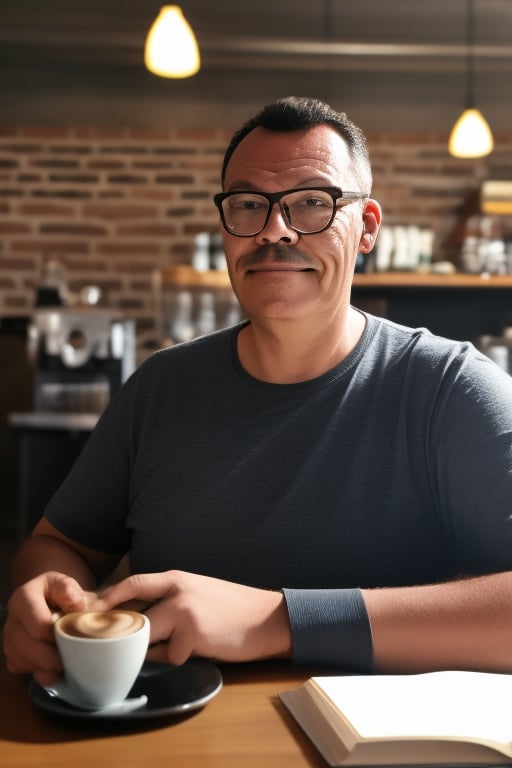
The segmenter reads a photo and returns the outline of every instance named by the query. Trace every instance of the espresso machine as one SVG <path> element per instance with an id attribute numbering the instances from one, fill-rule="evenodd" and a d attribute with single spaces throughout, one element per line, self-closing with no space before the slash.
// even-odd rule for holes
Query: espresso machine
<path id="1" fill-rule="evenodd" d="M 27 342 L 32 371 L 33 407 L 31 411 L 10 413 L 8 421 L 19 435 L 19 506 L 17 530 L 21 538 L 27 534 L 44 511 L 45 506 L 69 472 L 109 401 L 135 368 L 135 322 L 121 318 L 114 310 L 92 306 L 48 306 L 36 307 L 28 325 Z"/>
<path id="2" fill-rule="evenodd" d="M 101 414 L 111 398 L 135 368 L 135 337 L 134 322 L 122 319 L 109 309 L 83 306 L 79 307 L 42 307 L 36 309 L 28 330 L 28 349 L 34 372 L 34 411 Z"/>

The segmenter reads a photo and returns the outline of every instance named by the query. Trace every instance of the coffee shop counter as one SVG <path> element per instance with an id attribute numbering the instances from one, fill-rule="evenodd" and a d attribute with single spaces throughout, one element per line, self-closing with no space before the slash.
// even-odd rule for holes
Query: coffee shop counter
<path id="1" fill-rule="evenodd" d="M 99 419 L 99 415 L 95 413 L 36 411 L 8 413 L 8 424 L 18 433 L 19 459 L 19 477 L 17 533 L 22 538 L 29 532 L 42 514 L 46 505 L 69 471 Z"/>
<path id="2" fill-rule="evenodd" d="M 26 412 L 14 412 L 9 414 L 8 419 L 10 425 L 18 429 L 35 430 L 62 430 L 68 432 L 91 432 L 94 428 L 99 418 L 99 414 L 93 413 L 63 412 L 37 411 L 30 411 Z"/>
<path id="3" fill-rule="evenodd" d="M 4 661 L 0 657 L 0 765 L 4 768 L 70 768 L 94 768 L 106 766 L 113 768 L 140 768 L 145 765 L 154 768 L 261 768 L 321 768 L 327 765 L 278 700 L 278 693 L 298 686 L 315 672 L 294 668 L 288 664 L 277 662 L 219 666 L 224 679 L 222 690 L 204 707 L 180 718 L 112 723 L 80 719 L 69 719 L 45 712 L 33 704 L 27 692 L 28 678 L 7 673 Z"/>

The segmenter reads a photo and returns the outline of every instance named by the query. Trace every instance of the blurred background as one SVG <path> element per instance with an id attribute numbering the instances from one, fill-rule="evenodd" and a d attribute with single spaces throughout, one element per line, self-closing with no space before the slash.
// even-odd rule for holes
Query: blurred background
<path id="1" fill-rule="evenodd" d="M 197 75 L 171 80 L 149 72 L 144 65 L 145 40 L 162 4 L 149 0 L 0 0 L 0 540 L 9 550 L 28 531 L 77 455 L 110 397 L 134 367 L 154 350 L 237 321 L 242 315 L 229 289 L 212 195 L 218 190 L 222 154 L 233 130 L 268 101 L 291 94 L 320 97 L 346 113 L 366 132 L 374 168 L 374 194 L 384 209 L 384 227 L 374 252 L 359 264 L 352 300 L 365 309 L 446 335 L 474 340 L 508 370 L 512 305 L 512 113 L 510 97 L 512 66 L 512 2 L 508 0 L 331 0 L 183 0 L 181 9 L 196 37 L 201 59 Z M 495 141 L 491 152 L 474 157 L 454 157 L 448 150 L 449 136 L 469 97 L 486 119 Z"/>
<path id="2" fill-rule="evenodd" d="M 146 34 L 162 4 L 153 0 L 44 0 L 2 0 L 0 7 L 0 49 L 3 122 L 41 122 L 48 124 L 77 121 L 103 125 L 208 125 L 209 121 L 232 128 L 262 103 L 289 93 L 319 96 L 346 110 L 367 131 L 433 130 L 447 133 L 463 106 L 466 57 L 466 0 L 279 0 L 257 0 L 185 0 L 181 7 L 196 35 L 202 58 L 201 72 L 189 80 L 167 82 L 151 76 L 141 64 Z M 474 9 L 478 104 L 496 131 L 509 130 L 509 80 L 512 69 L 512 4 L 507 0 L 477 0 Z"/>

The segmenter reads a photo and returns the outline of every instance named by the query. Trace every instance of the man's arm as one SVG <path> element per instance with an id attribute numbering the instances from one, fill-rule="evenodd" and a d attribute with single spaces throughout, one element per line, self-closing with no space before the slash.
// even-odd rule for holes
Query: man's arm
<path id="1" fill-rule="evenodd" d="M 367 607 L 373 635 L 373 671 L 380 673 L 412 673 L 451 668 L 512 672 L 512 573 L 501 573 L 430 586 L 390 588 L 363 590 L 362 594 Z M 133 576 L 110 589 L 104 596 L 109 608 L 132 599 L 147 601 L 153 626 L 152 641 L 159 643 L 159 657 L 181 664 L 191 654 L 207 655 L 225 661 L 243 661 L 270 656 L 293 657 L 293 641 L 284 601 L 280 593 L 255 589 L 192 574 L 171 572 Z M 308 663 L 324 663 L 326 638 L 338 644 L 339 649 L 332 654 L 330 664 L 337 666 L 337 660 L 353 658 L 355 653 L 347 654 L 344 643 L 356 644 L 359 630 L 361 643 L 366 644 L 366 627 L 360 616 L 342 616 L 347 609 L 346 590 L 327 590 L 333 605 L 339 600 L 339 608 L 332 607 L 330 614 L 338 619 L 326 623 L 322 607 L 317 624 L 304 617 L 313 653 Z M 350 671 L 356 667 L 339 662 L 340 669 Z M 301 608 L 309 612 L 307 597 Z M 308 590 L 301 591 L 300 601 Z M 345 634 L 349 624 L 350 638 Z M 301 610 L 295 603 L 293 611 Z"/>
<path id="2" fill-rule="evenodd" d="M 487 671 L 512 672 L 512 572 L 505 572 L 428 586 L 387 588 L 362 591 L 372 626 L 374 671 L 380 673 L 413 673 L 437 669 L 460 668 Z"/>
<path id="3" fill-rule="evenodd" d="M 33 532 L 22 545 L 14 560 L 12 579 L 15 588 L 46 571 L 56 571 L 71 576 L 77 580 L 84 589 L 94 589 L 116 564 L 116 557 L 87 548 L 76 543 L 62 534 L 43 517 L 35 527 Z"/>

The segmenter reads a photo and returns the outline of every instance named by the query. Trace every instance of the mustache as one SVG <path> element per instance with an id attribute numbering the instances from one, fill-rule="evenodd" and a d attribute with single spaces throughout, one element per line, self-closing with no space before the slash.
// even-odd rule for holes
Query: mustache
<path id="1" fill-rule="evenodd" d="M 260 246 L 255 250 L 250 253 L 245 255 L 240 259 L 239 266 L 246 269 L 265 263 L 267 261 L 271 261 L 275 263 L 280 263 L 303 264 L 307 266 L 311 266 L 311 260 L 308 254 L 304 253 L 301 249 L 294 246 L 284 245 L 277 243 L 271 243 Z"/>

